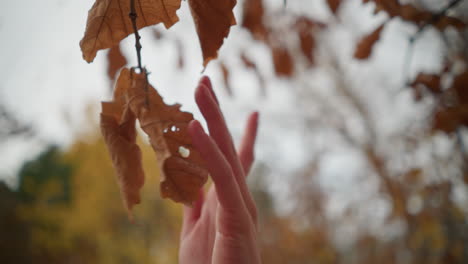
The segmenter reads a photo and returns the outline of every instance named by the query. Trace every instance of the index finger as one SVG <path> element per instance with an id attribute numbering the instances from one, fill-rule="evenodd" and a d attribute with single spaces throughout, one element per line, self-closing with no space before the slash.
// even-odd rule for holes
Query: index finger
<path id="1" fill-rule="evenodd" d="M 200 154 L 207 164 L 207 168 L 214 182 L 219 203 L 226 211 L 236 214 L 246 212 L 246 208 L 233 172 L 228 162 L 214 141 L 206 134 L 198 121 L 194 120 L 190 122 L 188 129 L 193 144 L 200 153 Z"/>

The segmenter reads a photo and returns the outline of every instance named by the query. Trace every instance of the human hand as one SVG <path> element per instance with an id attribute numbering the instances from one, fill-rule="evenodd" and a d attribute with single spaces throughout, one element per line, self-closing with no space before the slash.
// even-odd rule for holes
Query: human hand
<path id="1" fill-rule="evenodd" d="M 261 263 L 259 248 L 257 242 L 257 214 L 255 204 L 246 184 L 245 178 L 249 171 L 254 159 L 253 151 L 258 125 L 258 113 L 254 112 L 249 116 L 245 133 L 238 154 L 237 154 L 216 97 L 208 77 L 202 77 L 195 93 L 195 99 L 208 125 L 210 135 L 206 134 L 198 121 L 194 120 L 189 125 L 189 133 L 195 147 L 200 153 L 205 162 L 214 183 L 206 194 L 201 189 L 199 198 L 192 207 L 185 206 L 179 253 L 179 263 L 184 264 L 256 264 Z"/>

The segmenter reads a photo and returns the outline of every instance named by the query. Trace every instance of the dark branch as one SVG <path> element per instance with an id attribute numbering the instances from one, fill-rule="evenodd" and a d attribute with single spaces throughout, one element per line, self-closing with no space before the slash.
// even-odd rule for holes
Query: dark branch
<path id="1" fill-rule="evenodd" d="M 138 67 L 142 73 L 143 71 L 143 70 L 141 62 L 141 51 L 142 47 L 140 42 L 140 38 L 141 38 L 139 34 L 136 21 L 138 16 L 137 15 L 135 8 L 135 2 L 134 0 L 130 0 L 130 11 L 129 16 L 132 22 L 133 29 L 135 37 L 135 45 L 137 56 L 138 63 Z"/>
<path id="2" fill-rule="evenodd" d="M 421 26 L 415 34 L 410 41 L 414 41 L 425 29 L 428 25 L 436 24 L 439 20 L 446 16 L 446 13 L 451 9 L 461 2 L 461 0 L 452 0 L 447 6 L 440 10 L 435 14 L 427 21 Z"/>
<path id="3" fill-rule="evenodd" d="M 446 13 L 451 9 L 461 2 L 461 0 L 452 0 L 449 4 L 440 10 L 436 13 L 428 20 L 422 25 L 420 26 L 418 30 L 414 35 L 409 38 L 409 46 L 405 56 L 405 63 L 403 68 L 404 74 L 404 75 L 408 75 L 408 73 L 410 69 L 412 58 L 413 50 L 416 39 L 418 39 L 422 33 L 427 27 L 427 26 L 435 24 L 441 19 L 446 16 Z M 408 86 L 408 84 L 412 81 L 409 80 L 409 76 L 405 76 L 406 81 Z"/>

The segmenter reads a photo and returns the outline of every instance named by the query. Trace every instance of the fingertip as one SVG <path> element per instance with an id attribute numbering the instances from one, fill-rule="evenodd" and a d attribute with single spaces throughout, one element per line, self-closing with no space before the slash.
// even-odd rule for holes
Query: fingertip
<path id="1" fill-rule="evenodd" d="M 201 134 L 202 133 L 204 133 L 203 129 L 199 121 L 197 120 L 192 120 L 188 125 L 188 130 L 189 134 L 193 137 L 195 137 Z"/>
<path id="2" fill-rule="evenodd" d="M 206 90 L 216 103 L 219 105 L 219 102 L 217 97 L 215 93 L 214 92 L 213 87 L 211 81 L 209 77 L 205 75 L 206 76 L 202 76 L 199 82 L 199 87 L 201 86 L 205 86 L 203 87 L 207 89 Z"/>
<path id="3" fill-rule="evenodd" d="M 255 111 L 251 113 L 251 118 L 252 122 L 255 122 L 253 123 L 258 124 L 260 115 L 259 112 L 260 111 Z"/>
<path id="4" fill-rule="evenodd" d="M 260 115 L 258 111 L 253 111 L 255 112 L 252 112 L 249 118 L 248 123 L 248 130 L 253 130 L 252 133 L 256 134 L 258 129 L 259 119 L 260 118 L 259 115 Z"/>
<path id="5" fill-rule="evenodd" d="M 208 87 L 208 88 L 212 87 L 211 81 L 209 77 L 205 75 L 201 77 L 199 83 L 200 84 L 202 84 Z"/>

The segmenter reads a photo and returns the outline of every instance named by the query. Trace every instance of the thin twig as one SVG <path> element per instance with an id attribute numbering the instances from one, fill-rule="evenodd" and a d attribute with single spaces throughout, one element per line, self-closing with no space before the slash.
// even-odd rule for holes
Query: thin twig
<path id="1" fill-rule="evenodd" d="M 423 30 L 429 25 L 431 25 L 437 23 L 441 18 L 445 16 L 447 12 L 461 2 L 461 0 L 452 0 L 447 6 L 435 14 L 419 28 L 415 35 L 416 36 L 417 36 L 422 33 Z"/>
<path id="2" fill-rule="evenodd" d="M 428 20 L 422 25 L 420 26 L 418 30 L 414 35 L 409 38 L 409 46 L 405 56 L 406 57 L 405 62 L 405 64 L 403 68 L 403 72 L 405 80 L 407 86 L 409 81 L 410 83 L 409 76 L 409 72 L 411 64 L 412 59 L 412 55 L 415 42 L 420 36 L 425 29 L 430 25 L 437 23 L 439 20 L 445 16 L 447 12 L 461 2 L 461 0 L 452 0 L 447 6 L 443 8 L 435 14 Z"/>
<path id="3" fill-rule="evenodd" d="M 141 62 L 141 51 L 142 47 L 140 42 L 140 38 L 141 38 L 139 34 L 136 21 L 138 16 L 135 9 L 135 2 L 134 0 L 130 0 L 130 11 L 129 16 L 132 22 L 133 29 L 135 37 L 135 45 L 137 56 L 138 63 L 138 67 L 142 73 L 143 71 L 143 70 Z"/>

